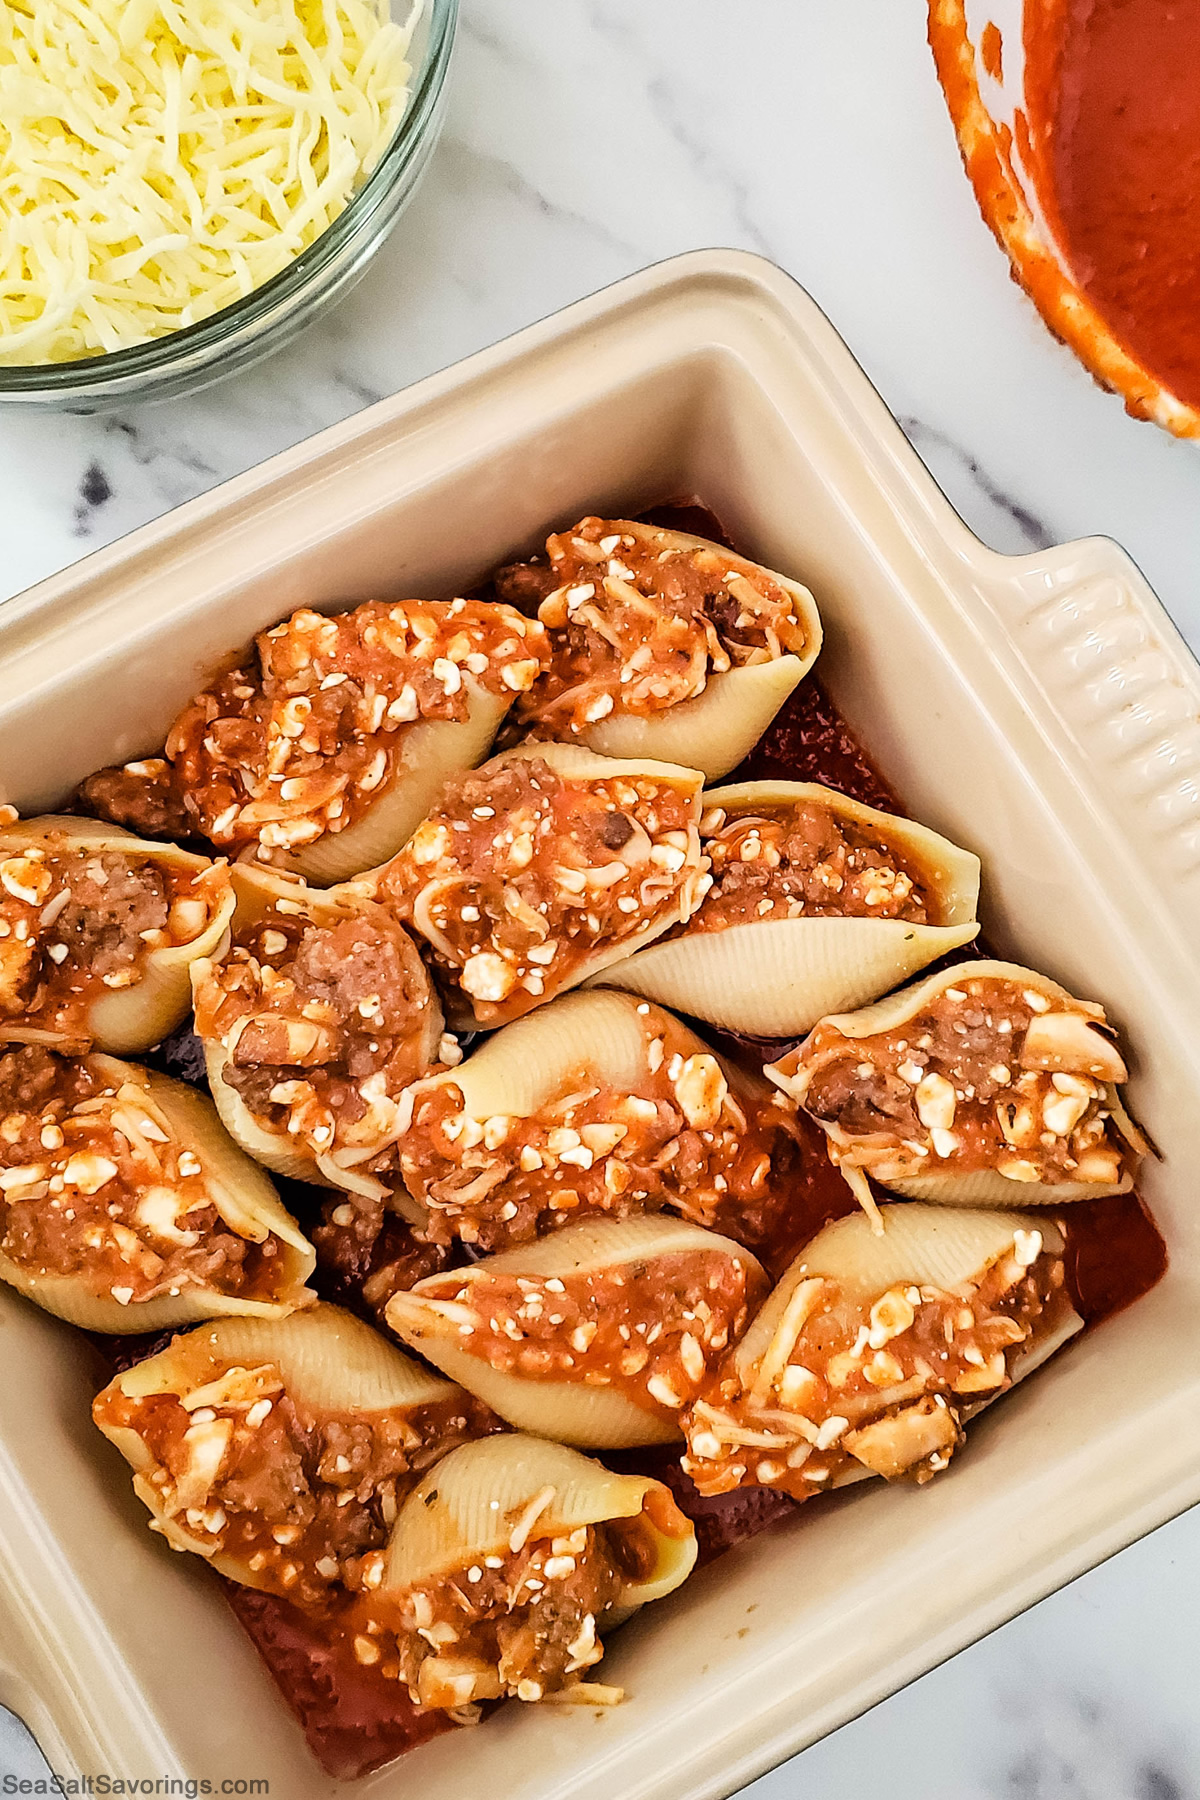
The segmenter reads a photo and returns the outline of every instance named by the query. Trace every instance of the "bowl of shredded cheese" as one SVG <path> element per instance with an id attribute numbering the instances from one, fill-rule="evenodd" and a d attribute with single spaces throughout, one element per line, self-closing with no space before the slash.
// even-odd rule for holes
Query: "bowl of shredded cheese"
<path id="1" fill-rule="evenodd" d="M 414 192 L 437 140 L 458 0 L 69 0 L 4 0 L 0 7 L 0 399 L 90 408 L 178 394 L 243 368 L 288 340 L 359 276 Z"/>

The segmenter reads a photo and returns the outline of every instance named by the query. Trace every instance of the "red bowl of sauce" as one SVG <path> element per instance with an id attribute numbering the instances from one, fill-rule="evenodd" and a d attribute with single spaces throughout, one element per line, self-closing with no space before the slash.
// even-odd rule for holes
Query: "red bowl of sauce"
<path id="1" fill-rule="evenodd" d="M 1070 347 L 1101 384 L 1121 394 L 1131 415 L 1152 420 L 1181 437 L 1200 437 L 1200 3 L 1196 0 L 930 0 L 929 33 L 938 73 L 981 210 L 1010 259 L 1015 278 L 1033 299 L 1052 331 Z"/>

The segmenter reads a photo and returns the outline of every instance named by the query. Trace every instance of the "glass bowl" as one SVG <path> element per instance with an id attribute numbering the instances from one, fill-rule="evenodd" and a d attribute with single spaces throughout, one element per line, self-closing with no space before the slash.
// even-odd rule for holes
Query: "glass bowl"
<path id="1" fill-rule="evenodd" d="M 1009 257 L 1015 278 L 1032 298 L 1052 332 L 1068 345 L 1100 384 L 1121 396 L 1132 416 L 1151 420 L 1179 437 L 1200 438 L 1200 414 L 1171 391 L 1121 343 L 1074 278 L 1039 202 L 1036 160 L 1025 125 L 1024 50 L 1026 31 L 1055 16 L 1051 0 L 929 0 L 929 37 L 966 169 L 985 219 Z"/>
<path id="2" fill-rule="evenodd" d="M 414 194 L 440 133 L 459 0 L 426 0 L 411 45 L 412 84 L 407 108 L 377 166 L 334 222 L 284 269 L 251 293 L 200 322 L 130 348 L 64 363 L 0 367 L 0 400 L 90 412 L 133 401 L 168 398 L 197 389 L 247 367 L 285 345 L 323 309 L 357 281 Z M 399 21 L 410 17 L 411 0 L 393 0 L 392 11 Z"/>

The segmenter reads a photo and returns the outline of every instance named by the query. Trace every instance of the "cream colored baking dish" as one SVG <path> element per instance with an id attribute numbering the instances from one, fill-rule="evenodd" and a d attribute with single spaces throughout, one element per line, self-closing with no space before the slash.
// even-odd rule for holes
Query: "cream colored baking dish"
<path id="1" fill-rule="evenodd" d="M 1105 1001 L 1134 1049 L 1133 1103 L 1165 1154 L 1144 1185 L 1173 1254 L 1170 1275 L 1144 1303 L 1098 1329 L 976 1427 L 967 1455 L 926 1491 L 859 1489 L 732 1553 L 618 1638 L 605 1669 L 632 1697 L 613 1713 L 509 1707 L 481 1731 L 453 1733 L 357 1786 L 363 1796 L 458 1800 L 491 1792 L 512 1800 L 679 1800 L 724 1795 L 1200 1497 L 1200 1372 L 1193 1329 L 1200 1300 L 1200 1070 L 1195 1041 L 1200 1008 L 1200 673 L 1131 562 L 1109 541 L 1091 540 L 1012 560 L 985 550 L 953 514 L 829 324 L 787 277 L 752 256 L 708 251 L 652 269 L 361 415 L 100 553 L 0 610 L 0 768 L 5 798 L 28 810 L 56 803 L 85 771 L 148 750 L 210 662 L 297 604 L 454 591 L 585 508 L 617 514 L 682 493 L 702 495 L 747 552 L 810 583 L 829 629 L 821 672 L 868 747 L 920 817 L 984 855 L 986 928 L 996 946 Z M 56 1768 L 137 1777 L 267 1778 L 289 1800 L 336 1794 L 204 1572 L 152 1541 L 122 1465 L 87 1421 L 98 1373 L 81 1339 L 3 1292 L 0 1306 L 0 1701 L 26 1716 Z"/>

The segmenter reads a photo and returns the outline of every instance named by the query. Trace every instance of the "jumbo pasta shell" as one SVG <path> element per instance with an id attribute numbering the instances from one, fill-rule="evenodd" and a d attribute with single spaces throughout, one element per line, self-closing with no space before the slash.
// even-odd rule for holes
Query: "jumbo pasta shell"
<path id="1" fill-rule="evenodd" d="M 456 1089 L 462 1094 L 465 1114 L 478 1121 L 500 1118 L 532 1119 L 577 1085 L 609 1087 L 619 1094 L 647 1097 L 654 1092 L 660 1068 L 677 1056 L 685 1066 L 691 1059 L 717 1065 L 732 1101 L 743 1113 L 739 1129 L 744 1132 L 745 1121 L 767 1113 L 783 1127 L 785 1118 L 771 1102 L 771 1090 L 761 1075 L 713 1054 L 709 1046 L 672 1015 L 652 1004 L 610 989 L 598 988 L 564 995 L 492 1034 L 459 1066 L 433 1076 L 411 1088 L 416 1115 L 425 1096 L 442 1089 Z M 406 1170 L 404 1177 L 420 1222 L 426 1218 L 423 1181 L 414 1173 Z M 661 1056 L 651 1055 L 656 1040 L 662 1044 Z"/>
<path id="2" fill-rule="evenodd" d="M 129 1304 L 90 1291 L 81 1275 L 36 1275 L 0 1254 L 0 1278 L 47 1311 L 83 1329 L 112 1334 L 156 1331 L 227 1315 L 278 1320 L 312 1303 L 316 1296 L 306 1285 L 316 1265 L 315 1251 L 282 1203 L 267 1176 L 226 1134 L 209 1099 L 180 1081 L 99 1055 L 94 1059 L 117 1085 L 127 1084 L 167 1137 L 196 1152 L 203 1166 L 208 1199 L 228 1229 L 253 1244 L 275 1238 L 274 1291 L 269 1299 L 246 1298 L 199 1286 L 182 1286 L 179 1292 Z"/>
<path id="3" fill-rule="evenodd" d="M 220 957 L 194 964 L 193 975 L 198 1029 L 202 1038 L 209 1084 L 220 1118 L 235 1142 L 259 1163 L 288 1178 L 382 1199 L 387 1191 L 383 1184 L 355 1165 L 371 1158 L 358 1152 L 340 1158 L 336 1150 L 324 1155 L 282 1126 L 276 1129 L 257 1118 L 235 1087 L 224 1079 L 231 1062 L 231 1043 L 207 1031 L 203 996 L 220 978 Z M 435 1063 L 443 1031 L 443 1015 L 434 990 L 413 944 L 388 915 L 355 887 L 346 884 L 318 891 L 288 875 L 250 863 L 234 864 L 232 881 L 237 903 L 231 934 L 236 942 L 281 904 L 317 927 L 332 927 L 344 921 L 376 917 L 393 933 L 399 933 L 413 968 L 420 972 L 424 1010 L 419 1031 L 414 1034 L 413 1057 L 423 1070 Z M 381 1139 L 379 1152 L 388 1145 Z"/>
<path id="4" fill-rule="evenodd" d="M 630 998 L 603 989 L 584 993 L 568 993 L 487 1037 L 457 1068 L 431 1078 L 431 1084 L 454 1084 L 462 1091 L 468 1113 L 479 1120 L 497 1115 L 532 1116 L 557 1094 L 573 1071 L 586 1072 L 621 1091 L 635 1091 L 645 1072 L 648 1039 L 646 1021 Z"/>
<path id="5" fill-rule="evenodd" d="M 277 1366 L 288 1394 L 308 1410 L 360 1414 L 420 1406 L 448 1395 L 454 1386 L 410 1358 L 371 1327 L 339 1307 L 323 1302 L 282 1319 L 234 1318 L 211 1322 L 176 1337 L 168 1347 L 118 1375 L 109 1386 L 132 1398 L 161 1393 L 187 1394 L 204 1384 L 220 1368 L 269 1362 Z"/>
<path id="6" fill-rule="evenodd" d="M 730 818 L 790 804 L 812 804 L 896 844 L 909 864 L 916 867 L 931 896 L 936 923 L 922 924 L 892 919 L 829 916 L 763 919 L 710 930 L 694 926 L 625 960 L 605 978 L 613 984 L 730 1030 L 761 1037 L 791 1037 L 810 1030 L 821 1017 L 875 999 L 940 957 L 970 942 L 978 933 L 979 860 L 929 828 L 866 806 L 817 783 L 760 781 L 711 790 L 704 795 L 705 809 L 721 807 Z"/>
<path id="7" fill-rule="evenodd" d="M 672 603 L 658 596 L 656 569 L 678 557 L 703 558 L 723 595 L 762 620 L 761 642 L 728 635 L 720 651 L 722 607 L 706 617 L 707 640 L 680 691 L 692 697 L 670 701 L 670 685 L 653 687 L 654 638 L 593 612 L 592 628 L 618 652 L 620 666 L 607 667 L 602 698 L 612 710 L 597 723 L 588 723 L 588 709 L 573 709 L 569 721 L 561 719 L 562 693 L 549 700 L 537 692 L 519 709 L 533 726 L 612 756 L 653 756 L 700 766 L 711 781 L 729 772 L 755 744 L 817 657 L 823 632 L 813 595 L 801 584 L 705 539 L 632 520 L 584 521 L 584 538 L 573 531 L 553 536 L 547 545 L 561 596 L 570 596 L 575 581 L 601 582 L 609 599 L 595 601 L 601 612 L 623 592 L 636 613 L 672 614 Z M 606 561 L 594 537 L 589 551 L 586 528 L 599 526 L 621 540 L 641 568 L 636 574 L 614 562 L 606 575 L 595 563 Z M 552 623 L 546 601 L 539 612 L 553 635 L 570 615 L 569 599 L 565 616 L 561 604 Z M 676 636 L 668 643 L 668 671 L 689 655 Z M 570 562 L 586 551 L 588 567 L 573 574 Z M 764 584 L 782 593 L 784 600 L 766 598 Z M 713 652 L 718 650 L 718 668 L 708 672 Z"/>
<path id="8" fill-rule="evenodd" d="M 486 691 L 468 676 L 464 684 L 470 694 L 468 716 L 462 720 L 426 720 L 413 723 L 404 733 L 392 776 L 364 817 L 340 833 L 327 833 L 314 843 L 287 855 L 280 865 L 319 887 L 332 886 L 386 862 L 405 844 L 432 807 L 447 779 L 458 771 L 474 767 L 484 759 L 516 694 L 501 698 Z"/>
<path id="9" fill-rule="evenodd" d="M 208 1324 L 175 1338 L 167 1348 L 116 1376 L 95 1402 L 96 1424 L 134 1470 L 133 1487 L 166 1539 L 178 1549 L 201 1553 L 215 1570 L 242 1585 L 262 1585 L 242 1556 L 212 1553 L 212 1548 L 164 1510 L 161 1494 L 147 1477 L 156 1461 L 138 1429 L 105 1420 L 105 1403 L 117 1395 L 136 1400 L 162 1394 L 191 1399 L 194 1408 L 207 1385 L 232 1367 L 277 1367 L 288 1398 L 303 1412 L 339 1415 L 369 1422 L 372 1415 L 398 1410 L 408 1412 L 454 1395 L 453 1385 L 424 1369 L 362 1322 L 337 1307 L 324 1303 L 285 1319 L 228 1319 Z"/>
<path id="10" fill-rule="evenodd" d="M 1134 1175 L 1129 1167 L 1115 1181 L 1047 1182 L 1009 1177 L 996 1170 L 918 1172 L 915 1156 L 886 1142 L 852 1138 L 836 1122 L 817 1119 L 827 1137 L 833 1157 L 864 1206 L 868 1204 L 867 1174 L 886 1187 L 917 1201 L 964 1206 L 1043 1206 L 1118 1194 L 1132 1189 Z M 1104 1090 L 1104 1103 L 1118 1135 L 1134 1159 L 1147 1152 L 1147 1142 L 1122 1103 L 1116 1080 L 1101 1081 L 1102 1068 L 1124 1080 L 1125 1062 L 1106 1032 L 1105 1010 L 1097 1003 L 1078 1000 L 1052 979 L 1017 964 L 982 960 L 955 965 L 858 1011 L 827 1016 L 823 1022 L 850 1040 L 866 1039 L 908 1024 L 938 995 L 964 981 L 994 979 L 1013 982 L 1040 995 L 1080 1021 L 1095 1062 L 1095 1076 Z M 806 1046 L 764 1069 L 768 1077 L 801 1106 L 805 1105 L 811 1074 L 803 1060 Z"/>
<path id="11" fill-rule="evenodd" d="M 1043 1255 L 1062 1257 L 1066 1241 L 1056 1224 L 1043 1218 L 1009 1212 L 935 1207 L 916 1203 L 885 1203 L 879 1210 L 879 1231 L 862 1212 L 838 1219 L 818 1233 L 794 1260 L 733 1353 L 729 1363 L 745 1391 L 769 1386 L 793 1355 L 797 1341 L 815 1310 L 830 1304 L 826 1283 L 837 1284 L 834 1312 L 851 1334 L 857 1321 L 874 1323 L 873 1305 L 890 1292 L 915 1287 L 968 1296 L 996 1264 L 1013 1254 L 1023 1266 Z M 1031 1339 L 1010 1355 L 1004 1387 L 958 1406 L 959 1421 L 968 1421 L 1015 1382 L 1032 1373 L 1083 1328 L 1083 1322 L 1061 1287 L 1033 1326 Z M 888 1470 L 883 1466 L 851 1464 L 836 1475 L 831 1485 L 841 1487 Z M 927 1397 L 910 1391 L 902 1398 L 916 1402 L 916 1411 L 929 1404 Z"/>
<path id="12" fill-rule="evenodd" d="M 697 1552 L 695 1533 L 662 1484 L 646 1477 L 616 1474 L 569 1448 L 520 1434 L 503 1434 L 474 1442 L 452 1452 L 418 1484 L 401 1509 L 389 1547 L 381 1592 L 406 1591 L 458 1571 L 489 1555 L 503 1555 L 535 1529 L 538 1536 L 565 1535 L 582 1526 L 637 1519 L 650 1552 L 644 1576 L 630 1578 L 616 1604 L 625 1612 L 677 1589 L 693 1568 Z"/>
<path id="13" fill-rule="evenodd" d="M 629 759 L 646 757 L 689 765 L 701 770 L 706 781 L 716 781 L 731 771 L 748 755 L 810 668 L 813 658 L 789 654 L 774 660 L 711 674 L 701 694 L 655 713 L 614 713 L 578 734 L 578 742 L 601 755 Z"/>
<path id="14" fill-rule="evenodd" d="M 472 869 L 468 855 L 460 865 L 439 811 L 420 830 L 445 840 L 432 857 L 403 855 L 363 878 L 362 889 L 401 907 L 417 933 L 430 945 L 450 988 L 446 1007 L 453 1028 L 489 1028 L 507 1022 L 584 981 L 647 944 L 692 914 L 708 886 L 698 832 L 703 777 L 698 770 L 656 761 L 603 758 L 580 745 L 549 741 L 524 743 L 483 765 L 479 777 L 495 781 L 514 766 L 537 761 L 564 783 L 583 789 L 590 783 L 642 780 L 678 796 L 680 821 L 671 834 L 683 837 L 683 845 L 654 844 L 650 858 L 665 852 L 679 863 L 650 865 L 633 885 L 638 908 L 619 929 L 588 928 L 562 959 L 540 964 L 536 992 L 525 975 L 520 986 L 509 969 L 507 985 L 489 996 L 486 987 L 471 990 L 482 997 L 474 1001 L 461 979 L 475 961 L 503 962 L 493 938 L 471 949 L 455 948 L 434 915 L 445 887 L 478 883 L 486 890 L 503 889 L 505 907 L 530 910 L 518 887 L 528 862 L 515 870 L 492 867 L 490 848 L 481 853 L 479 866 Z M 586 882 L 583 871 L 570 871 L 580 886 L 540 907 L 550 936 L 556 929 L 568 938 L 582 914 L 574 899 Z M 542 856 L 551 864 L 557 852 L 554 835 L 538 841 Z M 452 795 L 446 807 L 451 814 L 459 800 Z M 655 891 L 645 897 L 653 874 Z M 630 807 L 636 818 L 641 799 Z"/>
<path id="15" fill-rule="evenodd" d="M 730 819 L 775 806 L 813 804 L 852 824 L 878 832 L 885 841 L 894 842 L 918 871 L 931 892 L 940 925 L 958 925 L 973 922 L 977 911 L 981 871 L 980 859 L 931 828 L 913 820 L 866 805 L 826 785 L 814 782 L 763 780 L 731 784 L 705 791 L 704 809 L 721 808 Z"/>
<path id="16" fill-rule="evenodd" d="M 735 1242 L 687 1222 L 661 1214 L 625 1220 L 599 1219 L 582 1221 L 535 1243 L 485 1259 L 468 1269 L 430 1277 L 392 1298 L 387 1307 L 387 1323 L 404 1341 L 519 1430 L 584 1448 L 609 1449 L 678 1441 L 682 1435 L 677 1423 L 618 1388 L 589 1384 L 586 1379 L 549 1380 L 493 1367 L 484 1356 L 471 1353 L 450 1308 L 438 1308 L 439 1295 L 496 1272 L 526 1278 L 569 1277 L 653 1262 L 656 1257 L 697 1252 L 735 1257 L 766 1280 L 756 1259 Z"/>
<path id="17" fill-rule="evenodd" d="M 620 759 L 597 755 L 581 745 L 549 742 L 522 744 L 507 754 L 511 758 L 544 760 L 559 775 L 576 780 L 647 776 L 675 787 L 681 793 L 695 799 L 697 822 L 704 779 L 699 769 L 643 758 Z M 689 916 L 701 899 L 703 890 L 691 879 L 684 881 L 675 897 L 632 935 L 605 948 L 599 947 L 583 961 L 568 986 L 576 987 L 631 956 Z M 703 866 L 697 832 L 694 850 L 687 866 L 698 873 Z"/>
<path id="18" fill-rule="evenodd" d="M 83 1024 L 87 1036 L 104 1052 L 122 1057 L 148 1050 L 181 1024 L 190 1010 L 191 967 L 197 960 L 221 953 L 235 908 L 232 888 L 223 880 L 206 926 L 195 938 L 182 945 L 150 949 L 145 954 L 138 981 L 129 987 L 104 991 L 88 1004 Z M 208 859 L 188 853 L 174 844 L 140 839 L 120 827 L 68 815 L 49 815 L 12 824 L 0 831 L 0 856 L 59 838 L 80 851 L 114 851 L 138 860 L 199 874 L 214 867 Z M 47 1039 L 32 1038 L 22 1026 L 7 1030 L 0 1024 L 0 1040 L 77 1042 L 79 1033 L 50 1033 Z"/>

